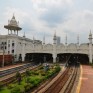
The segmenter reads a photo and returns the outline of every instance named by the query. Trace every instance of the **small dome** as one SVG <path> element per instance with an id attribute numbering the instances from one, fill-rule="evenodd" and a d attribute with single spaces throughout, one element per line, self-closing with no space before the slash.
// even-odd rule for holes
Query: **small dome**
<path id="1" fill-rule="evenodd" d="M 14 26 L 17 27 L 18 25 L 14 15 L 13 16 L 8 25 Z"/>

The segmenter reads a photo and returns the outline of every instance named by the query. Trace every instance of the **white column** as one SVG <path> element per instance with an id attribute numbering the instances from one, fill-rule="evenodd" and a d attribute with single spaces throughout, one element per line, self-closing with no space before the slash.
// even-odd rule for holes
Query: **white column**
<path id="1" fill-rule="evenodd" d="M 8 36 L 9 34 L 9 28 L 8 30 Z"/>
<path id="2" fill-rule="evenodd" d="M 89 62 L 92 63 L 92 35 L 90 30 L 89 39 Z"/>
<path id="3" fill-rule="evenodd" d="M 11 33 L 12 35 L 12 31 L 11 29 Z"/>
<path id="4" fill-rule="evenodd" d="M 90 42 L 89 47 L 89 62 L 92 63 L 92 44 Z"/>
<path id="5" fill-rule="evenodd" d="M 15 32 L 17 31 L 14 30 L 14 34 L 17 34 Z"/>
<path id="6" fill-rule="evenodd" d="M 25 40 L 23 40 L 22 45 L 22 61 L 24 61 L 25 57 Z"/>
<path id="7" fill-rule="evenodd" d="M 18 34 L 18 29 L 17 31 L 17 36 Z"/>
<path id="8" fill-rule="evenodd" d="M 54 44 L 53 47 L 53 63 L 56 63 L 57 54 L 56 51 L 56 44 Z"/>
<path id="9" fill-rule="evenodd" d="M 56 62 L 57 55 L 53 54 L 53 63 L 57 63 Z"/>

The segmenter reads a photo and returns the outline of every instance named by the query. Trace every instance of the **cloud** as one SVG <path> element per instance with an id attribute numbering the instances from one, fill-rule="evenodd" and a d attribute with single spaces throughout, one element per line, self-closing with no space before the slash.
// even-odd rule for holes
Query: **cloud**
<path id="1" fill-rule="evenodd" d="M 6 9 L 4 13 L 4 15 L 6 19 L 7 20 L 12 18 L 13 14 L 14 14 L 18 22 L 19 19 L 20 20 L 20 24 L 23 24 L 26 18 L 29 16 L 28 13 L 25 12 L 18 8 L 8 7 L 6 7 Z"/>
<path id="2" fill-rule="evenodd" d="M 65 9 L 63 10 L 59 8 L 52 8 L 45 13 L 40 16 L 40 19 L 46 22 L 46 24 L 50 27 L 54 27 L 58 24 L 63 23 L 66 19 L 67 18 L 68 10 Z"/>
<path id="3" fill-rule="evenodd" d="M 42 7 L 47 7 L 45 8 L 50 7 L 56 7 L 68 5 L 72 5 L 73 4 L 73 0 L 50 0 L 52 1 L 48 0 L 32 0 L 30 1 L 34 4 L 32 5 L 37 8 L 38 7 L 39 8 L 40 7 L 44 8 Z"/>
<path id="4" fill-rule="evenodd" d="M 65 37 L 67 33 L 68 39 L 68 43 L 76 42 L 77 40 L 77 36 L 78 32 L 80 34 L 80 38 L 81 42 L 88 42 L 88 36 L 90 29 L 93 30 L 92 23 L 93 25 L 93 12 L 91 4 L 89 7 L 90 2 L 86 8 L 86 4 L 89 2 L 85 0 L 79 1 L 81 0 L 75 1 L 77 0 L 28 0 L 31 2 L 26 4 L 28 4 L 28 6 L 24 7 L 22 4 L 23 3 L 25 6 L 24 0 L 23 0 L 21 4 L 21 2 L 21 1 L 14 6 L 13 2 L 14 1 L 10 2 L 11 6 L 8 5 L 2 7 L 4 7 L 4 10 L 0 17 L 1 17 L 0 28 L 2 32 L 3 30 L 2 34 L 6 34 L 7 31 L 2 27 L 6 24 L 7 24 L 7 21 L 12 18 L 13 13 L 15 13 L 16 20 L 19 21 L 20 26 L 23 28 L 20 32 L 21 37 L 25 31 L 27 37 L 29 38 L 33 38 L 34 35 L 36 39 L 38 39 L 42 40 L 42 39 L 45 33 L 46 38 L 46 42 L 48 43 L 52 42 L 53 36 L 53 35 L 56 29 L 56 32 L 59 37 L 60 36 L 63 43 L 65 42 Z M 82 2 L 84 2 L 83 4 L 82 6 Z M 89 1 L 93 2 L 91 0 Z M 13 4 L 13 6 L 11 5 Z"/>
<path id="5" fill-rule="evenodd" d="M 76 39 L 77 38 L 77 34 L 80 34 L 81 42 L 81 43 L 85 41 L 86 42 L 87 41 L 88 43 L 88 35 L 90 31 L 91 28 L 93 31 L 93 25 L 92 27 L 93 21 L 93 11 L 87 10 L 83 10 L 85 11 L 80 12 L 82 11 L 76 12 L 75 12 L 70 15 L 69 16 L 68 20 L 67 20 L 63 23 L 58 25 L 57 30 L 59 31 L 59 35 L 62 35 L 62 30 L 63 32 L 63 33 L 68 35 L 69 39 L 69 42 L 76 42 L 75 38 Z"/>

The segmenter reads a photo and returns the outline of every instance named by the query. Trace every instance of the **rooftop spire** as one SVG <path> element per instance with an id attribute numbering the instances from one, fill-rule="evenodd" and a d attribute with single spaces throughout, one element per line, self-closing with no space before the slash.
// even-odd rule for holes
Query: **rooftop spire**
<path id="1" fill-rule="evenodd" d="M 25 36 L 25 31 L 23 36 L 24 38 Z"/>
<path id="2" fill-rule="evenodd" d="M 55 30 L 54 37 L 53 39 L 56 40 L 56 32 Z"/>
<path id="3" fill-rule="evenodd" d="M 56 32 L 57 31 L 55 31 L 53 39 L 53 43 L 56 44 L 57 43 L 56 39 L 57 41 Z"/>
<path id="4" fill-rule="evenodd" d="M 79 46 L 79 33 L 77 36 L 77 43 Z"/>
<path id="5" fill-rule="evenodd" d="M 67 33 L 65 39 L 65 43 L 67 46 Z"/>
<path id="6" fill-rule="evenodd" d="M 43 44 L 45 44 L 45 33 L 43 39 Z"/>
<path id="7" fill-rule="evenodd" d="M 13 15 L 12 19 L 15 19 L 14 12 Z"/>
<path id="8" fill-rule="evenodd" d="M 88 35 L 92 35 L 91 30 L 90 28 L 90 34 Z"/>
<path id="9" fill-rule="evenodd" d="M 55 29 L 54 37 L 56 37 L 56 31 Z"/>
<path id="10" fill-rule="evenodd" d="M 35 40 L 34 35 L 33 37 L 33 45 L 35 42 L 34 43 Z"/>

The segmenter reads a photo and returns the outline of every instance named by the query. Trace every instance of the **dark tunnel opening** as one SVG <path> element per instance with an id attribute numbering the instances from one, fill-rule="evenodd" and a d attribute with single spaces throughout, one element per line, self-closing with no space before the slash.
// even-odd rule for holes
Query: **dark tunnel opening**
<path id="1" fill-rule="evenodd" d="M 27 53 L 25 56 L 25 61 L 36 62 L 37 63 L 41 63 L 50 62 L 51 63 L 53 61 L 52 54 L 46 53 Z"/>
<path id="2" fill-rule="evenodd" d="M 84 54 L 80 54 L 72 53 L 74 54 L 70 53 L 65 53 L 63 54 L 58 54 L 57 56 L 58 58 L 58 62 L 65 63 L 65 62 L 69 62 L 70 63 L 71 62 L 73 64 L 79 62 L 81 64 L 89 64 L 89 60 L 88 55 Z"/>

